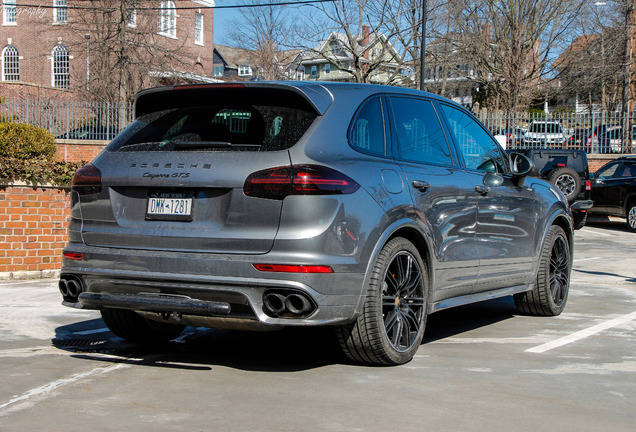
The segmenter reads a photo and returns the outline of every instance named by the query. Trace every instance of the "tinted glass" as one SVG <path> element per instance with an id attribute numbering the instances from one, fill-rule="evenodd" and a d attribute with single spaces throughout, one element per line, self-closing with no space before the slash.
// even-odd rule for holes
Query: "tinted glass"
<path id="1" fill-rule="evenodd" d="M 503 172 L 506 165 L 500 148 L 480 124 L 470 116 L 459 109 L 446 105 L 442 105 L 445 114 L 448 120 L 451 131 L 458 145 L 463 156 L 466 168 L 484 171 L 496 171 Z"/>
<path id="2" fill-rule="evenodd" d="M 602 179 L 605 178 L 610 178 L 614 177 L 617 172 L 618 167 L 619 169 L 619 165 L 618 163 L 614 163 L 614 164 L 609 165 L 599 170 L 596 174 L 596 178 Z"/>
<path id="3" fill-rule="evenodd" d="M 427 163 L 451 165 L 452 161 L 448 144 L 439 119 L 431 102 L 419 99 L 394 97 L 390 98 L 397 139 L 397 156 L 402 160 Z"/>
<path id="4" fill-rule="evenodd" d="M 538 123 L 533 123 L 531 124 L 529 132 L 536 133 L 542 133 L 553 134 L 562 133 L 561 127 L 559 123 L 552 123 L 540 122 Z"/>
<path id="5" fill-rule="evenodd" d="M 151 113 L 141 116 L 110 144 L 109 151 L 132 151 L 235 150 L 270 151 L 287 149 L 296 143 L 315 119 L 316 115 L 297 108 L 272 106 L 238 105 L 180 107 Z"/>
<path id="6" fill-rule="evenodd" d="M 372 155 L 385 156 L 385 133 L 381 102 L 379 98 L 374 98 L 364 103 L 354 118 L 349 130 L 349 143 L 355 149 Z"/>

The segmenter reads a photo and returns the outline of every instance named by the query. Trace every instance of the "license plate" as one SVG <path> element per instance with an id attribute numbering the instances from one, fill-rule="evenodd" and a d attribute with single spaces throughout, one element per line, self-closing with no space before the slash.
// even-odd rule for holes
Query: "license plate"
<path id="1" fill-rule="evenodd" d="M 148 199 L 146 210 L 146 219 L 151 220 L 166 220 L 191 221 L 193 213 L 193 193 L 173 192 L 158 192 L 151 193 Z"/>

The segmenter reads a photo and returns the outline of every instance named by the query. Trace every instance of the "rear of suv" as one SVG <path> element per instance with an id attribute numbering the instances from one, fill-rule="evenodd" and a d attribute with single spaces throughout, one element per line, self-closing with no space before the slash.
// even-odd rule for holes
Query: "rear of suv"
<path id="1" fill-rule="evenodd" d="M 552 184 L 527 176 L 533 164 L 521 154 L 506 156 L 492 137 L 469 112 L 448 100 L 415 90 L 344 83 L 249 83 L 173 86 L 142 91 L 135 100 L 136 119 L 93 162 L 77 171 L 73 182 L 69 245 L 65 248 L 60 284 L 65 306 L 98 310 L 113 333 L 136 342 L 174 339 L 186 325 L 260 330 L 289 326 L 333 325 L 342 350 L 350 360 L 373 364 L 403 364 L 412 358 L 422 340 L 427 314 L 450 307 L 513 294 L 520 312 L 536 315 L 558 315 L 566 305 L 571 265 L 572 221 L 567 202 Z"/>

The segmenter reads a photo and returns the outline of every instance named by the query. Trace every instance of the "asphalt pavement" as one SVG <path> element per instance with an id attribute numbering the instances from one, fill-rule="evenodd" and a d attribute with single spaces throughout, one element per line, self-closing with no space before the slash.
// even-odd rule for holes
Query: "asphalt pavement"
<path id="1" fill-rule="evenodd" d="M 568 306 L 560 317 L 543 318 L 518 315 L 510 298 L 445 311 L 430 315 L 424 341 L 413 361 L 400 367 L 371 367 L 349 364 L 341 357 L 330 329 L 290 329 L 267 333 L 190 328 L 179 338 L 162 346 L 144 347 L 121 340 L 108 331 L 97 312 L 73 310 L 62 306 L 56 279 L 0 282 L 0 431 L 294 431 L 575 431 L 632 432 L 636 423 L 636 238 L 619 224 L 586 226 L 575 235 L 575 258 Z"/>

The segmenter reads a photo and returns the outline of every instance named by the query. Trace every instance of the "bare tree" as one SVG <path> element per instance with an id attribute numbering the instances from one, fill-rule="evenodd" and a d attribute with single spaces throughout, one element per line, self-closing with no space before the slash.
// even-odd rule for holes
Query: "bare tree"
<path id="1" fill-rule="evenodd" d="M 305 11 L 307 25 L 303 25 L 302 32 L 313 46 L 307 50 L 313 58 L 326 60 L 333 64 L 351 80 L 357 82 L 382 82 L 386 84 L 405 84 L 403 73 L 406 67 L 413 68 L 412 57 L 414 42 L 417 37 L 417 27 L 421 21 L 420 15 L 414 13 L 414 2 L 410 0 L 344 0 L 336 2 L 316 4 Z"/>
<path id="2" fill-rule="evenodd" d="M 627 14 L 633 2 L 626 0 L 593 4 L 587 4 L 583 9 L 577 24 L 581 33 L 554 63 L 553 67 L 557 70 L 560 84 L 560 93 L 563 97 L 580 99 L 592 109 L 593 104 L 598 104 L 603 111 L 614 111 L 623 102 L 624 90 L 628 87 L 629 43 L 628 35 Z"/>
<path id="3" fill-rule="evenodd" d="M 75 90 L 90 100 L 109 102 L 130 102 L 138 90 L 146 86 L 156 84 L 161 72 L 173 71 L 186 66 L 191 68 L 195 60 L 185 47 L 186 41 L 168 38 L 158 35 L 158 17 L 157 2 L 146 0 L 92 0 L 89 7 L 83 2 L 79 4 L 86 7 L 77 13 L 69 14 L 68 26 L 77 37 L 72 42 L 76 52 L 86 52 L 86 69 L 78 68 L 74 82 L 80 83 Z M 164 27 L 167 32 L 172 31 L 169 20 L 165 20 Z"/>
<path id="4" fill-rule="evenodd" d="M 255 72 L 259 78 L 270 80 L 284 79 L 285 66 L 281 51 L 294 45 L 291 39 L 293 25 L 290 20 L 292 8 L 288 6 L 276 6 L 265 0 L 248 0 L 244 5 L 240 10 L 241 19 L 232 20 L 231 29 L 228 33 L 232 45 L 250 51 L 252 58 L 252 65 L 256 68 Z"/>
<path id="5" fill-rule="evenodd" d="M 477 79 L 481 87 L 487 90 L 491 96 L 488 103 L 491 107 L 508 111 L 516 111 L 527 104 L 540 91 L 542 80 L 548 76 L 548 65 L 552 62 L 555 49 L 562 47 L 564 42 L 574 30 L 573 24 L 582 6 L 582 0 L 450 0 L 454 11 L 458 11 L 455 32 L 453 32 L 453 42 L 457 48 L 477 69 Z"/>

